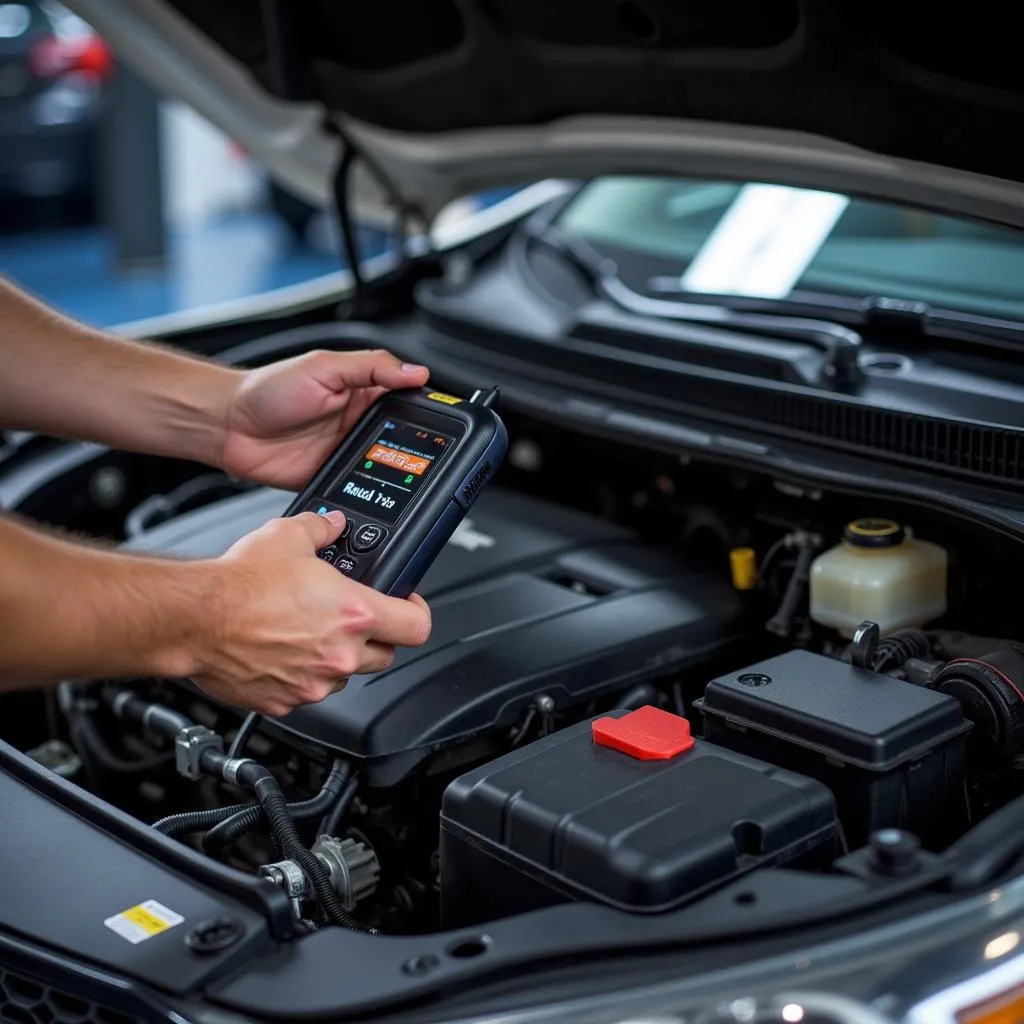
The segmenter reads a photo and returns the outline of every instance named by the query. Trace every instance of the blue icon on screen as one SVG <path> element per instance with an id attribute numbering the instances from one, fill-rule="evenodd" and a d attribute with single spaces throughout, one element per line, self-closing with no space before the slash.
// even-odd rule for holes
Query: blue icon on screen
<path id="1" fill-rule="evenodd" d="M 394 429 L 395 424 L 391 421 L 386 421 L 384 428 L 386 430 L 390 430 Z"/>
<path id="2" fill-rule="evenodd" d="M 323 505 L 319 507 L 318 514 L 321 515 L 326 515 L 328 512 L 328 508 Z"/>

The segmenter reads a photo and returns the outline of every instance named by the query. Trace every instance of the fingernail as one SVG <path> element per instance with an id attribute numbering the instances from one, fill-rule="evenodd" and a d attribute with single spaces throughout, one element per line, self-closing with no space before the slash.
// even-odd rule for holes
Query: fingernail
<path id="1" fill-rule="evenodd" d="M 345 516 L 341 511 L 335 510 L 331 510 L 326 514 L 326 518 L 334 525 L 339 526 L 343 526 L 345 522 Z"/>
<path id="2" fill-rule="evenodd" d="M 408 363 L 402 363 L 402 371 L 408 373 L 418 373 L 425 369 L 423 365 Z"/>

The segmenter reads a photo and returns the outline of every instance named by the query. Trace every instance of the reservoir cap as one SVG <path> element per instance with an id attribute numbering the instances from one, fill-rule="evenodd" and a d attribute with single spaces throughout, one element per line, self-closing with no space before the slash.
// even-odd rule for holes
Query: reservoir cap
<path id="1" fill-rule="evenodd" d="M 877 518 L 866 518 L 853 521 L 846 526 L 843 533 L 843 539 L 851 545 L 866 548 L 889 548 L 901 545 L 905 539 L 905 531 L 902 525 L 892 520 Z"/>

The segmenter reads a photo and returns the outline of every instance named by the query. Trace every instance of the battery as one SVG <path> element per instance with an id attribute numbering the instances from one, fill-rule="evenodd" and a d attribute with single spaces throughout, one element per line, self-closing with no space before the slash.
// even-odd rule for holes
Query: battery
<path id="1" fill-rule="evenodd" d="M 961 833 L 967 824 L 964 773 L 967 734 L 971 728 L 956 698 L 807 651 L 792 651 L 712 681 L 694 706 L 705 715 L 704 738 L 718 745 L 743 752 L 824 782 L 836 796 L 839 818 L 851 848 L 865 843 L 871 832 L 884 828 L 903 828 L 916 833 L 926 847 L 938 849 Z"/>
<path id="2" fill-rule="evenodd" d="M 440 843 L 443 923 L 446 928 L 468 926 L 571 900 L 586 900 L 641 914 L 664 913 L 763 864 L 827 864 L 835 850 L 836 819 L 834 799 L 825 785 L 691 737 L 687 720 L 651 706 L 574 725 L 463 775 L 447 787 L 442 803 Z"/>

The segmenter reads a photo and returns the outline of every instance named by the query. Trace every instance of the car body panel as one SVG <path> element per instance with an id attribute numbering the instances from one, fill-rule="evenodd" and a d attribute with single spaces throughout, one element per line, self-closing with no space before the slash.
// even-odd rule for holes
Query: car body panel
<path id="1" fill-rule="evenodd" d="M 618 45 L 540 42 L 481 12 L 484 5 L 464 3 L 458 7 L 468 26 L 466 40 L 453 51 L 372 71 L 325 60 L 298 47 L 291 57 L 314 70 L 301 102 L 277 98 L 257 79 L 267 75 L 258 19 L 233 17 L 231 4 L 185 4 L 193 18 L 216 19 L 221 45 L 163 0 L 74 0 L 72 6 L 163 91 L 185 100 L 253 153 L 287 188 L 312 201 L 327 202 L 341 145 L 324 114 L 390 177 L 406 203 L 431 219 L 447 202 L 482 188 L 555 176 L 648 172 L 770 180 L 913 202 L 1024 227 L 1024 187 L 1006 139 L 1018 135 L 1024 116 L 1017 92 L 930 72 L 887 48 L 883 23 L 847 25 L 849 9 L 835 0 L 801 0 L 798 26 L 784 44 L 735 50 L 651 48 L 629 39 Z M 386 6 L 398 29 L 421 5 L 397 1 Z M 245 28 L 244 43 L 254 49 L 251 72 L 224 47 L 245 50 L 234 34 Z M 350 49 L 370 27 L 354 20 Z M 660 3 L 666 19 L 678 5 Z"/>

